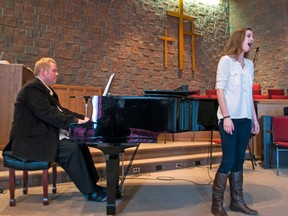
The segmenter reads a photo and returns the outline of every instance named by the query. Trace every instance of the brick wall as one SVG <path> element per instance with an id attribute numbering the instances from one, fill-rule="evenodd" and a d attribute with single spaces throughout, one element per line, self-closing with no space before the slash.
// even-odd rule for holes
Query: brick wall
<path id="1" fill-rule="evenodd" d="M 60 76 L 57 83 L 63 84 L 80 85 L 105 86 L 111 74 L 116 73 L 111 90 L 112 95 L 142 95 L 144 89 L 173 89 L 183 85 L 188 85 L 195 89 L 200 89 L 204 93 L 205 88 L 213 88 L 215 81 L 215 73 L 219 54 L 229 34 L 228 17 L 229 10 L 226 0 L 216 6 L 207 6 L 197 3 L 184 3 L 184 10 L 185 14 L 196 17 L 195 26 L 197 32 L 203 35 L 203 39 L 196 39 L 196 72 L 191 71 L 191 38 L 185 35 L 184 70 L 179 72 L 178 61 L 178 19 L 166 15 L 166 10 L 178 11 L 178 1 L 152 0 L 32 0 L 0 0 L 0 51 L 4 51 L 3 58 L 12 63 L 21 63 L 33 69 L 35 61 L 44 56 L 49 56 L 57 59 Z M 168 29 L 169 37 L 174 37 L 174 43 L 169 43 L 168 68 L 164 68 L 164 42 L 158 39 L 159 35 L 164 35 L 164 27 Z M 185 27 L 188 32 L 191 26 L 185 21 Z"/>
<path id="2" fill-rule="evenodd" d="M 231 31 L 241 27 L 251 27 L 254 32 L 254 48 L 259 47 L 258 58 L 255 62 L 255 82 L 261 84 L 262 93 L 267 93 L 267 88 L 283 88 L 287 91 L 288 81 L 288 10 L 288 0 L 275 0 L 271 1 L 265 0 L 257 0 L 253 1 L 247 0 L 232 0 L 230 3 L 230 23 Z M 255 49 L 250 52 L 250 58 L 254 60 L 255 54 Z"/>
<path id="3" fill-rule="evenodd" d="M 191 39 L 185 35 L 184 70 L 179 72 L 178 61 L 178 19 L 166 15 L 166 10 L 178 11 L 178 5 L 177 1 L 127 0 L 72 0 L 54 0 L 50 1 L 46 0 L 37 1 L 33 0 L 0 0 L 0 51 L 3 51 L 3 58 L 12 63 L 22 63 L 32 68 L 36 60 L 44 56 L 51 56 L 57 60 L 60 74 L 58 83 L 64 84 L 79 85 L 105 86 L 111 74 L 116 74 L 111 90 L 113 95 L 141 95 L 144 89 L 173 89 L 183 85 L 188 85 L 195 89 L 201 89 L 202 94 L 206 88 L 213 88 L 215 83 L 215 74 L 218 58 L 230 32 L 229 25 L 232 31 L 240 27 L 251 26 L 255 34 L 255 41 L 254 48 L 259 47 L 260 51 L 256 63 L 255 82 L 260 83 L 264 94 L 268 88 L 277 87 L 286 88 L 288 80 L 287 66 L 287 37 L 288 33 L 287 16 L 287 0 L 276 0 L 272 1 L 260 0 L 255 1 L 245 0 L 231 0 L 229 4 L 225 1 L 215 7 L 197 3 L 184 3 L 184 14 L 197 17 L 195 24 L 197 32 L 203 35 L 203 39 L 196 39 L 196 73 L 191 72 Z M 164 69 L 164 50 L 163 41 L 158 39 L 159 35 L 164 35 L 164 27 L 168 29 L 169 37 L 174 37 L 174 42 L 169 44 L 168 67 Z M 250 51 L 250 57 L 253 61 L 255 51 Z M 185 22 L 185 29 L 190 30 L 189 23 Z"/>

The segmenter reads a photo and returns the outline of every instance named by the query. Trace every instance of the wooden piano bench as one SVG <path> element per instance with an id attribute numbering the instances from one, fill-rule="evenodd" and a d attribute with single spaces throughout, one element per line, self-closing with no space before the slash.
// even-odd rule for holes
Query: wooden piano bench
<path id="1" fill-rule="evenodd" d="M 43 205 L 49 205 L 48 194 L 48 179 L 49 175 L 48 171 L 52 166 L 52 181 L 53 187 L 51 192 L 56 193 L 57 164 L 55 163 L 46 162 L 38 161 L 29 161 L 18 158 L 11 155 L 11 151 L 7 151 L 3 153 L 4 159 L 4 167 L 10 168 L 9 169 L 9 183 L 10 199 L 9 203 L 11 207 L 16 205 L 15 194 L 15 170 L 22 170 L 23 172 L 23 194 L 27 194 L 28 192 L 28 171 L 33 171 L 42 170 L 43 199 Z"/>

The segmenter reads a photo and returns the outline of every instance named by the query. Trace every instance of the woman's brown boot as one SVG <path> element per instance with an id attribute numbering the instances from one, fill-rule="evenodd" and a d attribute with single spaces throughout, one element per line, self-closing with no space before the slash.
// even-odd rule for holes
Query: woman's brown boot
<path id="1" fill-rule="evenodd" d="M 212 202 L 211 211 L 213 215 L 218 216 L 228 216 L 223 207 L 224 194 L 226 186 L 227 179 L 228 175 L 226 174 L 220 173 L 216 173 L 213 185 L 212 198 Z"/>
<path id="2" fill-rule="evenodd" d="M 258 215 L 258 212 L 255 210 L 249 208 L 246 204 L 243 197 L 243 171 L 238 171 L 240 172 L 232 172 L 229 174 L 230 192 L 231 197 L 230 208 L 232 211 L 236 211 L 241 212 L 248 215 Z"/>

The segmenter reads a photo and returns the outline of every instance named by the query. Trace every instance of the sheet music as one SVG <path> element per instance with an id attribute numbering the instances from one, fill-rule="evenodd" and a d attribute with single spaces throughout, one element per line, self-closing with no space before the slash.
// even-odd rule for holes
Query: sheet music
<path id="1" fill-rule="evenodd" d="M 104 91 L 103 96 L 107 96 L 108 95 L 111 84 L 114 77 L 114 72 L 110 77 L 110 78 L 106 86 Z"/>
<path id="2" fill-rule="evenodd" d="M 92 101 L 91 99 L 92 104 L 92 108 L 93 108 L 92 112 L 92 116 L 91 118 L 92 122 L 97 122 L 97 121 L 99 117 L 99 112 L 98 114 L 99 108 L 98 110 L 99 102 L 99 97 L 95 96 L 92 96 Z"/>

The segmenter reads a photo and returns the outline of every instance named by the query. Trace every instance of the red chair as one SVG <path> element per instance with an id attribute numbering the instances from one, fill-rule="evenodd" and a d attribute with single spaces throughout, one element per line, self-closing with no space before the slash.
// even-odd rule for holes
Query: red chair
<path id="1" fill-rule="evenodd" d="M 217 95 L 210 95 L 209 98 L 216 99 L 217 99 Z"/>
<path id="2" fill-rule="evenodd" d="M 261 92 L 261 89 L 260 84 L 254 83 L 252 89 L 255 90 L 260 90 Z"/>
<path id="3" fill-rule="evenodd" d="M 284 89 L 280 88 L 276 88 L 272 89 L 268 89 L 268 93 L 269 99 L 273 98 L 270 96 L 275 95 L 284 95 Z"/>
<path id="4" fill-rule="evenodd" d="M 279 152 L 288 151 L 288 116 L 273 116 L 272 119 L 272 126 L 273 144 L 275 145 L 276 149 L 276 161 L 277 175 L 279 175 Z"/>
<path id="5" fill-rule="evenodd" d="M 210 89 L 206 90 L 206 95 L 210 96 L 213 95 L 217 95 L 217 93 L 216 89 Z"/>
<path id="6" fill-rule="evenodd" d="M 261 95 L 261 90 L 253 90 L 253 95 Z"/>
<path id="7" fill-rule="evenodd" d="M 253 84 L 252 91 L 253 91 L 253 95 L 261 95 L 261 91 L 260 84 Z"/>

